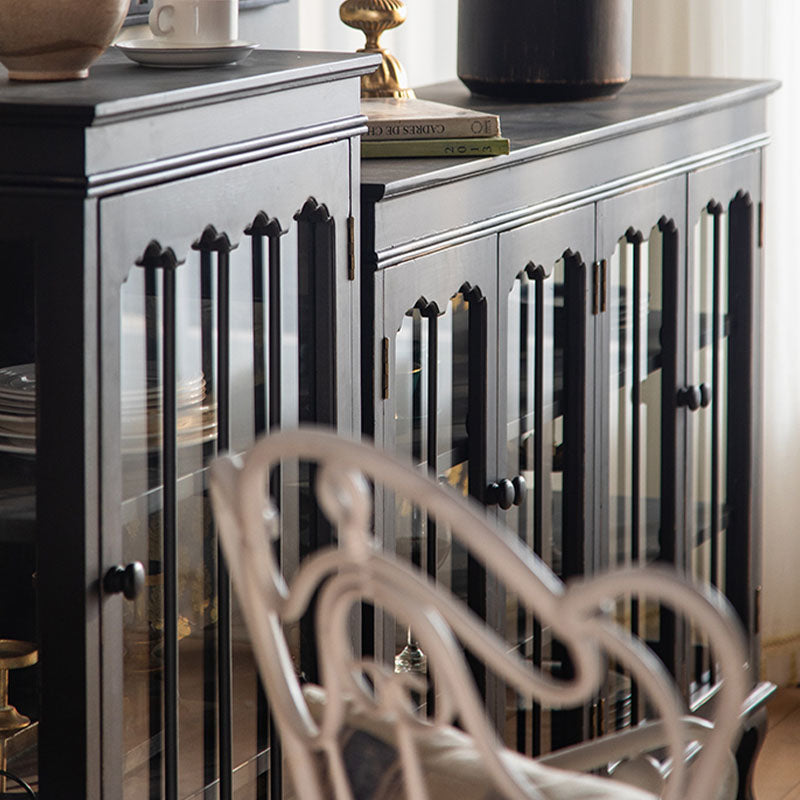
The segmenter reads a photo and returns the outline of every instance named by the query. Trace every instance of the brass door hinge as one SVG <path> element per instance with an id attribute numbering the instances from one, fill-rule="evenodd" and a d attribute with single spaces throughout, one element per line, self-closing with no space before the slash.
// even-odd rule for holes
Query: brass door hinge
<path id="1" fill-rule="evenodd" d="M 596 315 L 600 313 L 600 302 L 599 298 L 600 286 L 600 262 L 594 262 L 593 267 L 592 292 L 592 314 Z"/>
<path id="2" fill-rule="evenodd" d="M 382 399 L 387 400 L 389 397 L 389 349 L 390 343 L 388 338 L 383 338 L 382 343 Z"/>
<path id="3" fill-rule="evenodd" d="M 761 601 L 762 586 L 760 585 L 755 588 L 754 597 L 754 609 L 753 634 L 755 635 L 760 633 Z"/>
<path id="4" fill-rule="evenodd" d="M 348 216 L 347 221 L 348 247 L 348 279 L 352 281 L 355 280 L 356 270 L 356 219 L 352 216 Z"/>
<path id="5" fill-rule="evenodd" d="M 605 313 L 607 309 L 607 260 L 602 258 L 601 265 L 600 294 L 600 309 L 601 313 Z"/>
<path id="6" fill-rule="evenodd" d="M 758 206 L 758 247 L 763 249 L 764 243 L 764 204 L 762 200 Z"/>

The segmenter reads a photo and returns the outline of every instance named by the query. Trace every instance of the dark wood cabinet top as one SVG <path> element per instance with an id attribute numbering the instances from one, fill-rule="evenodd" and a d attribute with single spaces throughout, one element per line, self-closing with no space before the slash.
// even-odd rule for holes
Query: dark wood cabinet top
<path id="1" fill-rule="evenodd" d="M 149 114 L 171 108 L 294 87 L 355 76 L 372 71 L 380 61 L 375 55 L 338 53 L 255 50 L 242 64 L 190 69 L 168 69 L 145 67 L 135 64 L 112 46 L 91 68 L 86 80 L 54 82 L 27 82 L 9 81 L 5 70 L 0 66 L 0 125 L 45 117 L 49 123 L 63 125 L 88 125 L 94 121 L 105 122 L 121 115 Z"/>
<path id="2" fill-rule="evenodd" d="M 482 159 L 391 159 L 366 161 L 362 169 L 362 183 L 367 198 L 379 199 L 385 195 L 410 190 L 472 174 L 508 167 L 509 163 L 530 160 L 606 139 L 642 131 L 762 99 L 780 85 L 777 81 L 666 77 L 634 77 L 614 98 L 555 103 L 530 103 L 484 98 L 472 95 L 458 80 L 422 88 L 416 92 L 422 98 L 500 114 L 502 134 L 511 140 L 511 155 Z"/>
<path id="3" fill-rule="evenodd" d="M 359 103 L 359 76 L 374 70 L 381 58 L 373 54 L 254 50 L 242 64 L 192 69 L 165 69 L 139 66 L 112 47 L 91 67 L 87 80 L 33 83 L 9 81 L 0 70 L 0 187 L 42 187 L 92 194 L 104 194 L 229 166 L 302 146 L 338 141 L 365 130 Z"/>

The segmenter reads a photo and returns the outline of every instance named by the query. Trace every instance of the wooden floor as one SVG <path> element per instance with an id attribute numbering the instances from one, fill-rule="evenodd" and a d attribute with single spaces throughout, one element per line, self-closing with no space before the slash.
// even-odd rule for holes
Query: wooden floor
<path id="1" fill-rule="evenodd" d="M 768 732 L 760 754 L 756 762 L 754 785 L 755 800 L 800 800 L 800 688 L 786 688 L 778 690 L 768 705 Z"/>

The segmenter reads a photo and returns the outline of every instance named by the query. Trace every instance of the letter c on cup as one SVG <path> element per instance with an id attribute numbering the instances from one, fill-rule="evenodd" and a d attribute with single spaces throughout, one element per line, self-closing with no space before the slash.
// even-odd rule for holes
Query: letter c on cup
<path id="1" fill-rule="evenodd" d="M 157 36 L 166 36 L 174 32 L 174 28 L 171 24 L 167 27 L 162 27 L 162 15 L 166 13 L 168 21 L 174 16 L 174 6 L 167 4 L 154 7 L 150 12 L 148 18 L 149 26 L 152 32 Z"/>

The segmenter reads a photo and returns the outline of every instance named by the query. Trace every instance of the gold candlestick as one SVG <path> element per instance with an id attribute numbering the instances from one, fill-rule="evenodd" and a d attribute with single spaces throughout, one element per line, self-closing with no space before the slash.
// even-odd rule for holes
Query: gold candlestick
<path id="1" fill-rule="evenodd" d="M 403 99 L 415 98 L 415 93 L 409 88 L 404 68 L 395 56 L 380 46 L 380 37 L 384 31 L 399 26 L 406 18 L 405 3 L 401 0 L 345 0 L 340 7 L 340 19 L 349 26 L 362 31 L 366 37 L 366 45 L 357 52 L 374 52 L 382 54 L 382 63 L 375 72 L 361 77 L 361 97 L 391 97 Z"/>
<path id="2" fill-rule="evenodd" d="M 8 674 L 10 670 L 30 666 L 36 663 L 38 659 L 38 650 L 35 644 L 23 641 L 4 639 L 0 639 L 0 793 L 6 793 L 7 746 L 8 742 L 14 733 L 29 726 L 31 722 L 28 717 L 18 712 L 16 708 L 8 702 Z"/>
<path id="3" fill-rule="evenodd" d="M 36 646 L 28 642 L 5 639 L 0 639 L 0 732 L 12 731 L 25 727 L 30 724 L 29 718 L 19 713 L 13 706 L 8 703 L 8 672 L 13 669 L 25 667 L 35 664 L 38 659 L 38 651 Z"/>

